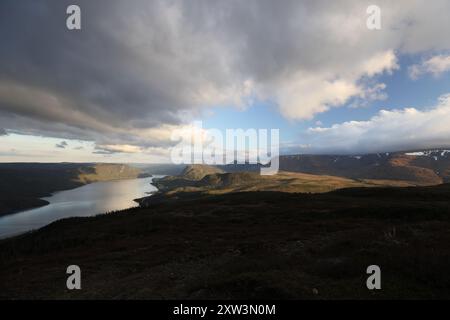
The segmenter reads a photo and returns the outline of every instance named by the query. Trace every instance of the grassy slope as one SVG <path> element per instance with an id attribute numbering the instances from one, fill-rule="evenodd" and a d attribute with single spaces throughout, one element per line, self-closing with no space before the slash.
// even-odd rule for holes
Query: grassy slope
<path id="1" fill-rule="evenodd" d="M 450 186 L 445 185 L 425 188 L 375 188 L 345 189 L 325 194 L 303 194 L 268 192 L 239 193 L 222 195 L 204 195 L 183 193 L 181 199 L 153 205 L 147 208 L 131 209 L 120 213 L 87 218 L 71 218 L 54 223 L 36 232 L 0 242 L 0 298 L 227 298 L 304 298 L 308 299 L 343 298 L 450 298 L 450 246 Z M 65 289 L 65 268 L 71 264 L 78 264 L 82 269 L 82 291 L 69 291 Z M 382 290 L 374 292 L 366 289 L 366 267 L 377 263 L 382 269 Z"/>
<path id="2" fill-rule="evenodd" d="M 221 169 L 213 166 L 197 164 L 193 164 L 195 165 L 189 165 L 181 172 L 181 176 L 186 179 L 191 180 L 199 180 L 206 176 L 206 175 L 223 173 L 224 171 Z"/>
<path id="3" fill-rule="evenodd" d="M 342 188 L 357 187 L 390 186 L 409 186 L 412 184 L 406 181 L 384 180 L 356 180 L 339 177 L 323 175 L 314 175 L 302 173 L 284 172 L 269 176 L 262 176 L 258 173 L 254 172 L 238 172 L 234 173 L 220 173 L 210 174 L 196 180 L 182 176 L 170 177 L 155 180 L 155 185 L 164 192 L 172 194 L 178 192 L 201 192 L 213 194 L 220 194 L 232 192 L 265 191 L 298 192 L 317 193 L 330 191 Z"/>

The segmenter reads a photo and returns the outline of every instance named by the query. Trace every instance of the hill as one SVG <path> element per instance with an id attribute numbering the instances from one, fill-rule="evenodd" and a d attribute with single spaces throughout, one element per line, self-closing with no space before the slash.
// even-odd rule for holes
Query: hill
<path id="1" fill-rule="evenodd" d="M 116 213 L 86 218 L 72 218 L 58 221 L 35 232 L 0 241 L 0 299 L 9 299 L 269 299 L 450 299 L 450 276 L 445 270 L 450 269 L 450 185 L 429 187 L 387 188 L 359 188 L 343 189 L 327 193 L 305 194 L 274 192 L 245 192 L 217 195 L 194 193 L 181 193 L 177 200 L 167 200 L 152 204 L 147 208 L 136 208 Z M 82 270 L 82 290 L 68 291 L 65 286 L 67 266 L 75 262 Z M 366 288 L 366 267 L 373 264 L 380 265 L 382 273 L 382 290 L 370 291 Z"/>
<path id="2" fill-rule="evenodd" d="M 222 173 L 217 168 L 204 165 L 200 166 L 188 166 L 181 175 L 175 176 L 169 176 L 162 178 L 153 180 L 153 184 L 164 194 L 171 194 L 183 192 L 200 192 L 212 194 L 220 194 L 234 192 L 265 191 L 295 192 L 312 193 L 326 192 L 342 188 L 357 187 L 390 186 L 410 186 L 415 184 L 409 181 L 395 180 L 363 179 L 356 180 L 348 178 L 326 175 L 316 175 L 303 173 L 289 172 L 282 171 L 275 175 L 265 176 L 260 175 L 259 172 L 230 172 Z M 140 201 L 145 204 L 145 201 L 153 201 L 155 197 Z M 209 171 L 214 173 L 207 174 Z"/>
<path id="3" fill-rule="evenodd" d="M 206 176 L 207 175 L 212 174 L 223 173 L 224 171 L 218 167 L 206 165 L 198 164 L 195 164 L 191 165 L 187 165 L 180 175 L 183 179 L 194 180 L 199 180 Z"/>

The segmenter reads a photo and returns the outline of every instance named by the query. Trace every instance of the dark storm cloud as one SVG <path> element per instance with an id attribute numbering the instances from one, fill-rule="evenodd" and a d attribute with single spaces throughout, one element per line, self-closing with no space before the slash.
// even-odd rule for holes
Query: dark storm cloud
<path id="1" fill-rule="evenodd" d="M 55 144 L 56 149 L 57 148 L 60 148 L 65 149 L 68 145 L 66 141 L 62 141 L 59 143 Z"/>
<path id="2" fill-rule="evenodd" d="M 0 5 L 0 127 L 19 132 L 71 139 L 93 140 L 99 145 L 168 146 L 169 139 L 161 139 L 162 133 L 147 130 L 164 126 L 166 130 L 199 116 L 204 108 L 221 105 L 244 105 L 248 96 L 273 99 L 284 116 L 295 120 L 309 118 L 332 107 L 339 107 L 353 97 L 359 97 L 372 90 L 360 80 L 396 68 L 394 52 L 415 53 L 430 49 L 441 50 L 450 48 L 450 37 L 439 31 L 450 29 L 450 21 L 446 16 L 449 1 L 418 2 L 400 1 L 393 5 L 386 1 L 378 1 L 386 14 L 383 21 L 386 32 L 370 33 L 365 26 L 366 8 L 372 1 L 344 1 L 340 2 L 287 0 L 281 2 L 269 0 L 228 1 L 198 0 L 187 1 L 139 0 L 130 1 L 108 0 L 79 0 L 75 2 L 81 7 L 81 30 L 69 31 L 66 27 L 66 8 L 74 1 L 28 0 L 1 0 Z"/>
<path id="3" fill-rule="evenodd" d="M 110 155 L 118 152 L 105 151 L 103 150 L 96 150 L 91 153 L 95 154 L 106 155 Z"/>
<path id="4" fill-rule="evenodd" d="M 99 145 L 95 146 L 94 151 L 91 153 L 95 154 L 112 155 L 110 154 L 120 153 L 119 151 L 110 149 L 110 148 L 103 146 L 97 146 Z"/>
<path id="5" fill-rule="evenodd" d="M 3 122 L 13 124 L 15 129 L 29 130 L 24 122 L 37 122 L 33 129 L 42 130 L 48 127 L 60 133 L 75 132 L 78 137 L 121 134 L 125 136 L 119 129 L 132 129 L 137 124 L 146 128 L 166 124 L 176 124 L 181 121 L 179 111 L 196 107 L 184 96 L 190 89 L 190 76 L 171 74 L 166 69 L 171 56 L 167 54 L 171 42 L 164 40 L 164 30 L 158 30 L 158 24 L 165 28 L 165 17 L 158 17 L 159 11 L 156 2 L 151 5 L 139 4 L 129 10 L 117 1 L 76 1 L 82 9 L 82 31 L 70 31 L 66 29 L 66 8 L 73 1 L 2 1 L 0 13 L 0 37 L 4 42 L 0 55 L 0 110 Z M 134 31 L 145 19 L 156 22 L 153 28 L 142 30 L 140 37 L 150 33 L 161 38 L 153 40 L 158 47 L 154 49 L 150 38 L 129 39 L 128 32 Z M 149 15 L 140 16 L 140 7 Z M 161 57 L 156 56 L 159 50 Z"/>

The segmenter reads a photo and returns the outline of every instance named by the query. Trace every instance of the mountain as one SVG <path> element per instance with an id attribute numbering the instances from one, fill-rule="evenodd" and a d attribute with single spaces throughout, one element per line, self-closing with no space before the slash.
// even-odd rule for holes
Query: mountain
<path id="1" fill-rule="evenodd" d="M 257 164 L 241 163 L 237 163 L 237 161 L 233 161 L 235 162 L 229 164 L 223 165 L 217 165 L 216 167 L 220 168 L 221 169 L 225 172 L 231 173 L 236 172 L 255 172 L 260 173 L 261 167 L 263 167 L 264 166 L 258 163 Z"/>
<path id="2" fill-rule="evenodd" d="M 180 176 L 185 179 L 192 180 L 199 180 L 206 176 L 206 175 L 219 173 L 223 173 L 224 171 L 218 167 L 200 164 L 192 164 L 194 165 L 189 165 L 181 172 Z"/>
<path id="3" fill-rule="evenodd" d="M 442 149 L 426 150 L 355 155 L 280 155 L 280 171 L 303 173 L 315 175 L 325 175 L 356 180 L 382 180 L 384 185 L 398 185 L 397 182 L 410 185 L 433 185 L 450 182 L 450 150 Z M 167 174 L 174 175 L 177 179 L 198 180 L 209 174 L 220 173 L 260 172 L 261 164 L 238 164 L 236 162 L 231 164 L 210 166 L 197 164 L 184 166 L 180 165 Z M 172 185 L 176 184 L 172 177 L 167 180 L 172 180 Z"/>
<path id="4" fill-rule="evenodd" d="M 418 185 L 433 185 L 446 182 L 450 182 L 450 150 L 440 149 L 431 150 L 402 152 L 369 154 L 361 155 L 288 155 L 280 156 L 280 170 L 313 174 L 321 174 L 345 177 L 353 179 L 367 179 L 400 180 L 409 182 Z"/>
<path id="5" fill-rule="evenodd" d="M 280 156 L 280 170 L 278 174 L 270 176 L 263 176 L 259 174 L 260 165 L 238 164 L 231 164 L 223 166 L 192 165 L 187 167 L 179 176 L 168 176 L 162 179 L 155 179 L 154 183 L 165 195 L 183 192 L 202 192 L 212 194 L 232 192 L 263 191 L 302 192 L 326 192 L 337 189 L 353 187 L 396 186 L 420 186 L 437 185 L 450 181 L 450 150 L 442 149 L 431 150 L 353 155 L 286 155 Z M 159 197 L 141 201 L 141 205 L 149 201 L 157 201 Z"/>
<path id="6" fill-rule="evenodd" d="M 39 198 L 50 196 L 53 192 L 75 188 L 85 184 L 100 181 L 135 178 L 142 176 L 141 170 L 122 164 L 100 164 L 58 163 L 0 163 L 0 216 L 3 215 L 48 204 L 48 202 Z"/>

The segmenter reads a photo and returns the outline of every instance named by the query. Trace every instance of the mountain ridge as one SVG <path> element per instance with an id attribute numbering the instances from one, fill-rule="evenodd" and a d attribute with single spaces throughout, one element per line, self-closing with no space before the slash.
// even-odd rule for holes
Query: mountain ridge
<path id="1" fill-rule="evenodd" d="M 389 152 L 358 155 L 312 155 L 308 154 L 286 155 L 280 156 L 280 170 L 295 172 L 301 172 L 313 174 L 324 174 L 344 177 L 356 179 L 384 179 L 410 181 L 419 185 L 431 185 L 450 182 L 450 150 L 444 149 L 431 149 L 426 151 Z"/>

